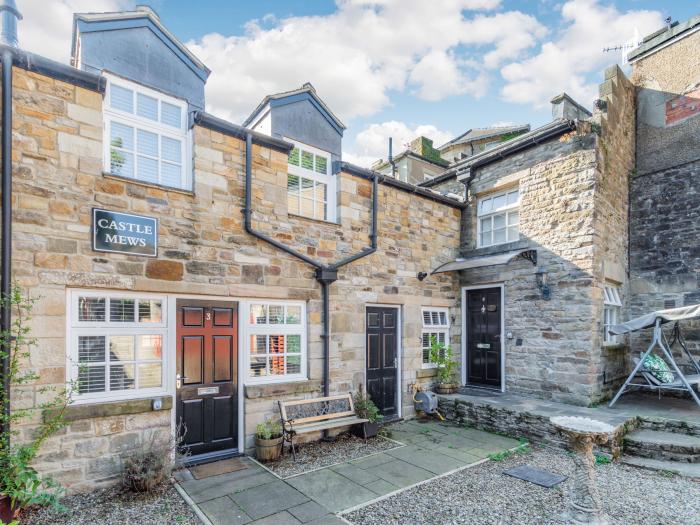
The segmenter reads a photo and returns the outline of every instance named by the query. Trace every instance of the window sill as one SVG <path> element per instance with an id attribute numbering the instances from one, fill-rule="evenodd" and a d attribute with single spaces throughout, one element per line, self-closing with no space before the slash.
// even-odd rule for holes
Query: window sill
<path id="1" fill-rule="evenodd" d="M 135 414 L 155 411 L 153 407 L 153 401 L 156 399 L 162 399 L 162 407 L 157 411 L 167 410 L 171 409 L 173 404 L 171 395 L 164 395 L 139 399 L 112 401 L 85 401 L 78 404 L 69 405 L 66 409 L 64 416 L 64 421 L 72 421 L 102 417 L 106 417 Z M 44 412 L 44 417 L 50 416 L 53 411 Z"/>
<path id="2" fill-rule="evenodd" d="M 308 221 L 325 225 L 334 226 L 340 226 L 339 222 L 322 219 L 318 219 L 305 216 L 292 213 L 288 213 L 289 218 L 300 219 L 306 221 Z"/>
<path id="3" fill-rule="evenodd" d="M 273 383 L 262 383 L 246 384 L 244 387 L 246 399 L 260 399 L 274 397 L 280 397 L 315 392 L 321 392 L 323 383 L 319 380 L 313 380 L 304 379 L 292 381 Z"/>
<path id="4" fill-rule="evenodd" d="M 193 196 L 195 195 L 194 191 L 185 189 L 167 186 L 155 183 L 152 183 L 118 175 L 115 175 L 107 172 L 103 172 L 103 177 L 109 179 L 116 180 L 122 182 L 129 183 L 144 187 L 152 188 L 164 191 L 179 193 L 184 195 Z"/>

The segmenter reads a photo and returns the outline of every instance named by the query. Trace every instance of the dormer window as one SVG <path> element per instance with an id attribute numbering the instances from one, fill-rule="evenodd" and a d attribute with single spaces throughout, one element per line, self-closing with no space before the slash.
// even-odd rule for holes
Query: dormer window
<path id="1" fill-rule="evenodd" d="M 331 174 L 331 155 L 327 152 L 292 140 L 295 146 L 289 153 L 288 162 L 288 213 L 318 220 L 336 221 L 336 177 Z"/>
<path id="2" fill-rule="evenodd" d="M 187 106 L 186 102 L 114 76 L 107 76 L 108 81 L 104 109 L 105 141 L 105 171 L 110 174 L 149 183 L 186 190 L 191 190 L 191 178 L 189 166 L 190 150 L 187 126 Z"/>

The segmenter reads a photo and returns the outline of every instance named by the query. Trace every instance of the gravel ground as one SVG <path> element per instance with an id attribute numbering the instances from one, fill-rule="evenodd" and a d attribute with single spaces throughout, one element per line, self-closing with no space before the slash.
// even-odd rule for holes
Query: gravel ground
<path id="1" fill-rule="evenodd" d="M 21 515 L 21 525 L 125 525 L 129 524 L 148 525 L 201 525 L 201 522 L 172 485 L 166 484 L 152 494 L 147 495 L 123 493 L 119 487 L 98 490 L 90 493 L 65 497 L 61 503 L 68 509 L 68 513 L 61 513 L 45 508 L 29 510 Z"/>
<path id="2" fill-rule="evenodd" d="M 395 448 L 399 446 L 396 442 L 380 437 L 370 438 L 366 442 L 362 439 L 347 433 L 337 435 L 336 440 L 329 442 L 319 441 L 295 445 L 297 460 L 294 462 L 291 452 L 287 453 L 278 461 L 264 463 L 264 465 L 280 477 L 285 478 L 320 468 L 367 456 L 371 454 Z"/>
<path id="3" fill-rule="evenodd" d="M 565 509 L 565 494 L 571 483 L 570 479 L 550 490 L 501 474 L 506 468 L 526 464 L 570 476 L 574 467 L 572 457 L 561 451 L 550 449 L 539 449 L 529 454 L 512 456 L 501 462 L 491 461 L 427 483 L 343 516 L 355 525 L 391 525 L 520 524 L 542 524 L 559 523 L 556 517 Z M 612 524 L 688 524 L 700 523 L 700 483 L 675 476 L 671 477 L 615 463 L 596 466 L 599 490 Z"/>

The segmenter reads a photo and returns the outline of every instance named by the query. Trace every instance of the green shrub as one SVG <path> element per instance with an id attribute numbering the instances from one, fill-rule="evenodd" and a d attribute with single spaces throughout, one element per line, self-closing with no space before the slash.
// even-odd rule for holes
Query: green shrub
<path id="1" fill-rule="evenodd" d="M 372 423 L 381 421 L 383 418 L 378 408 L 368 395 L 361 384 L 360 384 L 357 392 L 353 396 L 353 402 L 356 415 L 361 418 L 366 419 Z"/>
<path id="2" fill-rule="evenodd" d="M 430 345 L 429 356 L 430 362 L 437 365 L 437 382 L 440 384 L 449 384 L 454 382 L 454 378 L 455 370 L 459 363 L 454 358 L 454 354 L 451 347 L 438 342 L 436 336 L 430 337 Z"/>
<path id="3" fill-rule="evenodd" d="M 282 436 L 282 426 L 280 421 L 276 419 L 271 417 L 262 423 L 256 424 L 256 436 L 257 438 L 266 440 L 278 438 Z"/>

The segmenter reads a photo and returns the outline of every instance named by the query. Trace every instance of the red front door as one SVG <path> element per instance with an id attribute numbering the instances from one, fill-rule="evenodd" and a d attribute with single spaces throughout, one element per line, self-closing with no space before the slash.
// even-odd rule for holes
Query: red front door
<path id="1" fill-rule="evenodd" d="M 184 444 L 193 456 L 236 448 L 237 444 L 237 426 L 238 410 L 236 381 L 237 373 L 237 303 L 178 299 L 177 304 L 177 393 L 176 418 L 184 433 Z"/>

